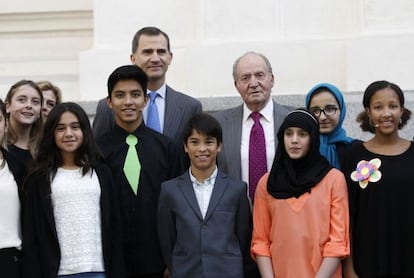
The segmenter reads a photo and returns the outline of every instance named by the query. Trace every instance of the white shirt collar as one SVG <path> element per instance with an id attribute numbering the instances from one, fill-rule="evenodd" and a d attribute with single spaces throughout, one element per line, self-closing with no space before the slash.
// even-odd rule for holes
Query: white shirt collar
<path id="1" fill-rule="evenodd" d="M 153 92 L 157 92 L 159 96 L 163 99 L 165 99 L 166 93 L 166 83 L 164 83 L 158 90 L 152 91 L 148 89 L 147 88 L 147 93 Z"/>
<path id="2" fill-rule="evenodd" d="M 262 116 L 267 122 L 271 122 L 271 121 L 273 117 L 273 101 L 271 96 L 270 99 L 263 109 L 258 112 L 262 115 Z M 250 115 L 253 111 L 250 110 L 244 102 L 243 104 L 243 122 L 245 122 L 249 120 L 250 119 L 249 117 Z"/>
<path id="3" fill-rule="evenodd" d="M 197 180 L 192 174 L 191 170 L 191 166 L 189 169 L 189 173 L 191 182 L 194 184 L 201 185 L 206 184 L 210 184 L 214 185 L 215 181 L 215 180 L 217 176 L 218 171 L 217 166 L 216 167 L 212 174 L 203 182 L 202 183 L 198 181 Z"/>

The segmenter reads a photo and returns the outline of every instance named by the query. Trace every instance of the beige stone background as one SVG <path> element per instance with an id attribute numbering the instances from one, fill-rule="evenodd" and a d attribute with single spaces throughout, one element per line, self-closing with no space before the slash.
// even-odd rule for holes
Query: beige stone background
<path id="1" fill-rule="evenodd" d="M 315 84 L 321 82 L 331 82 L 343 90 L 348 106 L 348 115 L 344 126 L 352 137 L 366 138 L 370 135 L 360 131 L 354 120 L 357 113 L 362 109 L 361 94 L 368 84 L 376 80 L 384 79 L 399 84 L 406 94 L 408 108 L 414 110 L 414 0 L 255 0 L 171 0 L 149 1 L 117 0 L 73 0 L 69 1 L 41 0 L 25 1 L 0 1 L 0 97 L 4 98 L 10 86 L 20 79 L 49 80 L 61 87 L 65 101 L 76 101 L 81 103 L 93 119 L 96 101 L 106 95 L 106 77 L 116 66 L 129 63 L 130 45 L 133 34 L 140 28 L 149 25 L 158 26 L 170 35 L 174 58 L 167 77 L 167 82 L 175 88 L 201 100 L 206 111 L 222 109 L 241 103 L 233 86 L 231 74 L 232 63 L 240 55 L 249 50 L 261 52 L 271 59 L 276 79 L 273 95 L 279 102 L 302 107 L 304 95 Z M 411 138 L 414 134 L 414 127 L 412 119 L 402 133 L 404 137 Z"/>

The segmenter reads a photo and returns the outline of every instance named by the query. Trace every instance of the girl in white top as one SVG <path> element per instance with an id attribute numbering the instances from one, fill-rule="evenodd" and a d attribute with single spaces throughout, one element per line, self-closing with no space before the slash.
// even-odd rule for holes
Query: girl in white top
<path id="1" fill-rule="evenodd" d="M 20 213 L 21 208 L 20 199 L 20 186 L 25 175 L 24 167 L 12 156 L 2 146 L 5 140 L 5 133 L 7 128 L 6 119 L 6 113 L 5 104 L 0 99 L 0 277 L 4 277 L 15 278 L 20 277 L 21 267 L 20 257 L 21 247 L 21 236 Z"/>
<path id="2" fill-rule="evenodd" d="M 34 162 L 34 166 L 25 182 L 24 188 L 27 192 L 27 200 L 23 220 L 24 235 L 23 240 L 23 277 L 40 277 L 44 278 L 67 277 L 79 277 L 98 278 L 123 277 L 124 273 L 118 221 L 119 215 L 117 203 L 117 195 L 112 180 L 110 169 L 102 163 L 99 153 L 95 144 L 87 115 L 80 106 L 74 103 L 62 103 L 52 109 L 45 124 L 44 131 L 40 139 L 39 150 Z"/>

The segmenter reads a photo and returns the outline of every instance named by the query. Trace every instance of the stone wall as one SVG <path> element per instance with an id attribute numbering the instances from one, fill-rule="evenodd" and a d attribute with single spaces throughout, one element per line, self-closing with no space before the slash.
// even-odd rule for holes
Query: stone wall
<path id="1" fill-rule="evenodd" d="M 0 1 L 0 96 L 3 100 L 11 85 L 22 79 L 39 80 L 48 80 L 60 87 L 66 100 L 80 100 L 79 75 L 79 53 L 93 46 L 93 0 L 74 0 L 66 1 L 44 0 L 27 1 L 23 0 L 15 0 L 11 1 Z"/>
<path id="2" fill-rule="evenodd" d="M 317 83 L 326 82 L 334 84 L 344 92 L 362 92 L 371 81 L 386 79 L 399 85 L 405 90 L 414 90 L 414 68 L 411 63 L 414 59 L 414 0 L 351 0 L 343 1 L 321 0 L 253 0 L 184 0 L 144 1 L 116 0 L 96 0 L 94 10 L 94 47 L 80 54 L 80 80 L 81 100 L 97 100 L 105 90 L 106 78 L 115 67 L 129 63 L 132 36 L 141 27 L 151 25 L 158 26 L 169 34 L 174 58 L 168 73 L 167 81 L 172 87 L 198 98 L 233 96 L 234 92 L 231 70 L 234 60 L 243 53 L 251 50 L 261 52 L 270 59 L 275 73 L 277 87 L 274 91 L 289 95 L 304 94 Z"/>

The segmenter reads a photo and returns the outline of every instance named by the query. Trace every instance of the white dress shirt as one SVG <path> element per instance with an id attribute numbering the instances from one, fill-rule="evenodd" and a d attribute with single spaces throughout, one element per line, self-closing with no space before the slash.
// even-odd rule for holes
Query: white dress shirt
<path id="1" fill-rule="evenodd" d="M 269 171 L 272 165 L 275 153 L 275 136 L 274 129 L 273 102 L 271 98 L 263 109 L 259 113 L 261 114 L 260 123 L 262 124 L 264 131 L 266 146 L 267 167 L 267 171 Z M 241 172 L 242 180 L 248 183 L 249 179 L 248 172 L 249 174 L 249 146 L 250 132 L 254 122 L 250 115 L 252 112 L 244 103 L 243 108 L 242 130 L 241 145 Z"/>
<path id="2" fill-rule="evenodd" d="M 13 247 L 21 249 L 21 240 L 20 217 L 20 202 L 18 194 L 18 188 L 15 180 L 13 175 L 10 170 L 7 163 L 5 163 L 3 168 L 0 171 L 0 249 Z M 6 161 L 0 159 L 0 164 Z"/>
<path id="3" fill-rule="evenodd" d="M 196 180 L 196 178 L 192 175 L 191 170 L 191 166 L 189 172 L 189 173 L 195 194 L 201 213 L 203 217 L 204 218 L 208 209 L 211 197 L 218 171 L 217 168 L 213 171 L 212 175 L 208 178 L 202 183 Z"/>

